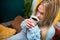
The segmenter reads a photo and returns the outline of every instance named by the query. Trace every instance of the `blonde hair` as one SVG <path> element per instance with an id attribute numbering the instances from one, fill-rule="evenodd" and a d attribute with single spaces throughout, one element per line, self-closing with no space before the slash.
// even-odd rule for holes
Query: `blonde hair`
<path id="1" fill-rule="evenodd" d="M 42 25 L 51 25 L 55 18 L 57 14 L 59 7 L 59 0 L 45 0 L 43 1 L 39 4 L 38 5 L 36 8 L 35 12 L 35 16 L 38 9 L 39 5 L 44 4 L 46 6 L 44 18 L 41 24 Z"/>

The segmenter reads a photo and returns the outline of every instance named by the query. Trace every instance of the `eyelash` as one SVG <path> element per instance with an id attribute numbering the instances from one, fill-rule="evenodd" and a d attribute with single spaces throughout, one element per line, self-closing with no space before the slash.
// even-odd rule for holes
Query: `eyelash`
<path id="1" fill-rule="evenodd" d="M 43 13 L 39 11 L 38 12 L 43 15 Z"/>

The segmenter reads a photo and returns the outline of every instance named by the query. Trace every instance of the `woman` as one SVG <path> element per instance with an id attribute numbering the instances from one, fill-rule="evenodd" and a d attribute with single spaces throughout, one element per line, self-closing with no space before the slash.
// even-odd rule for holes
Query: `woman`
<path id="1" fill-rule="evenodd" d="M 59 8 L 59 1 L 57 0 L 44 0 L 46 1 L 42 1 L 41 4 L 40 2 L 36 8 L 35 13 L 31 14 L 36 16 L 38 16 L 36 17 L 40 20 L 39 21 L 35 26 L 35 24 L 32 19 L 29 18 L 29 19 L 24 20 L 21 24 L 22 29 L 21 32 L 5 40 L 51 40 L 55 33 L 55 30 L 53 25 L 52 24 L 53 21 L 57 14 L 57 12 Z"/>

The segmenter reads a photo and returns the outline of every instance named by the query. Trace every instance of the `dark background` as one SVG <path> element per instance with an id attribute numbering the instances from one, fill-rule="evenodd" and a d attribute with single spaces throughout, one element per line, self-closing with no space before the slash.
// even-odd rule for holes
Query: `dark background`
<path id="1" fill-rule="evenodd" d="M 0 0 L 0 23 L 5 22 L 12 20 L 17 16 L 19 15 L 23 17 L 24 15 L 24 0 Z"/>

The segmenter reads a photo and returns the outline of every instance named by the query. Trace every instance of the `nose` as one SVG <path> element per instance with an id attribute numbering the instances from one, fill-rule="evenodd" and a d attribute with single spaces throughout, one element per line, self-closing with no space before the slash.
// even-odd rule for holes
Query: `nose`
<path id="1" fill-rule="evenodd" d="M 40 13 L 37 13 L 36 17 L 37 15 L 37 18 L 41 19 L 40 18 Z"/>

